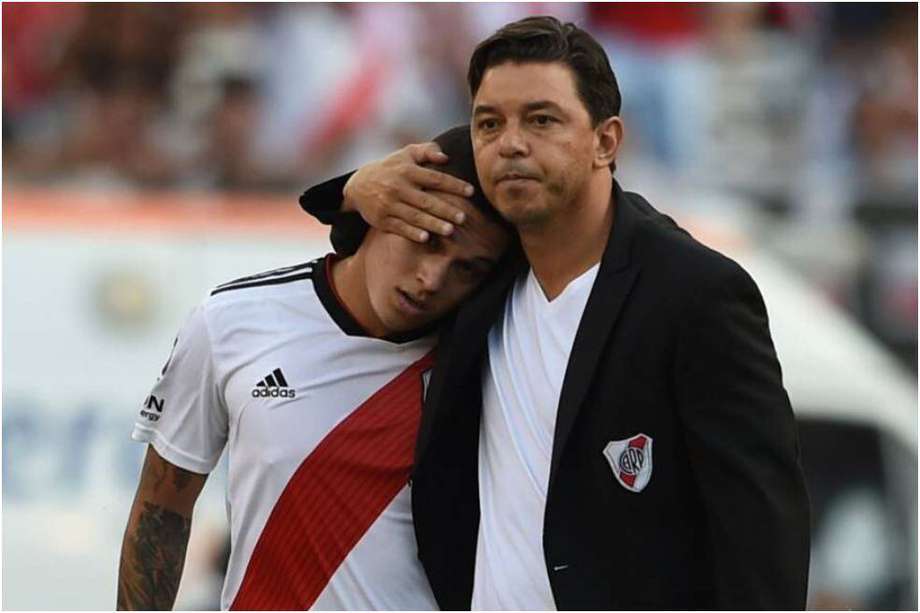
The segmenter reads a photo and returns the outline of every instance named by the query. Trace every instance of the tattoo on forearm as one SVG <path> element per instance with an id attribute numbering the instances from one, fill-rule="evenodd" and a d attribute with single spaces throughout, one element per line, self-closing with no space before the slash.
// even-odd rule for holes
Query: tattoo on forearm
<path id="1" fill-rule="evenodd" d="M 173 606 L 182 572 L 192 519 L 145 501 L 135 529 L 126 537 L 126 546 L 121 559 L 117 606 L 119 610 L 137 609 L 168 610 Z"/>

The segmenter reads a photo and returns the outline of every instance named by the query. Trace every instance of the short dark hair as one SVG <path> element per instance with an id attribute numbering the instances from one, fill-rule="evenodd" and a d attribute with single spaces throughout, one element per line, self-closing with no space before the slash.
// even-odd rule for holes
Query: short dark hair
<path id="1" fill-rule="evenodd" d="M 604 49 L 589 33 L 572 23 L 563 23 L 550 15 L 525 18 L 504 26 L 476 47 L 470 60 L 468 76 L 471 97 L 475 97 L 485 73 L 490 67 L 510 61 L 518 63 L 541 62 L 562 62 L 571 69 L 575 78 L 578 94 L 588 111 L 594 126 L 611 117 L 619 115 L 621 104 L 621 97 L 617 81 Z"/>

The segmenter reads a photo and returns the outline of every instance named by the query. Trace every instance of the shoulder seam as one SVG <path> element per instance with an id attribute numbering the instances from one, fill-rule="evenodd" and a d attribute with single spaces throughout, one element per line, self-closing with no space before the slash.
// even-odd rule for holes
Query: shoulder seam
<path id="1" fill-rule="evenodd" d="M 277 269 L 240 278 L 217 286 L 209 295 L 212 296 L 229 290 L 279 284 L 310 278 L 320 258 L 304 264 Z"/>
<path id="2" fill-rule="evenodd" d="M 276 277 L 245 283 L 240 283 L 232 285 L 219 287 L 212 291 L 210 296 L 214 296 L 221 293 L 234 290 L 274 285 L 283 284 L 301 280 L 310 279 L 313 274 L 313 269 L 311 268 L 300 273 L 284 277 Z"/>
<path id="3" fill-rule="evenodd" d="M 208 308 L 202 307 L 201 312 L 202 322 L 207 344 L 209 365 L 213 376 L 213 384 L 218 386 L 217 394 L 221 407 L 220 407 L 227 417 L 228 422 L 228 433 L 229 431 L 229 424 L 230 414 L 224 397 L 222 385 L 219 385 L 219 374 L 214 357 L 214 346 L 210 323 L 208 319 Z"/>
<path id="4" fill-rule="evenodd" d="M 300 270 L 313 268 L 319 260 L 318 259 L 296 265 L 283 267 L 270 270 L 238 278 L 218 285 L 215 289 L 220 289 L 242 283 L 256 281 L 293 273 Z"/>

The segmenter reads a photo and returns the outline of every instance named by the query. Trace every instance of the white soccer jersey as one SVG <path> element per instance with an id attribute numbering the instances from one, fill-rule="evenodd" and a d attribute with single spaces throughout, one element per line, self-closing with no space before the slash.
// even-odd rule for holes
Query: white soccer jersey
<path id="1" fill-rule="evenodd" d="M 241 279 L 218 287 L 192 314 L 181 329 L 169 360 L 137 418 L 132 437 L 151 444 L 169 462 L 194 472 L 209 473 L 227 444 L 229 453 L 228 504 L 232 546 L 221 602 L 224 609 L 382 609 L 425 610 L 438 608 L 417 557 L 408 484 L 424 390 L 423 377 L 433 363 L 434 335 L 383 340 L 367 337 L 336 296 L 330 281 L 330 256 L 313 262 Z"/>

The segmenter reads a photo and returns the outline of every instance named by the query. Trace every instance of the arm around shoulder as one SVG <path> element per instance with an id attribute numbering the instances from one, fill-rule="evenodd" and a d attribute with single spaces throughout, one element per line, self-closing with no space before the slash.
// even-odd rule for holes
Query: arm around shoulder
<path id="1" fill-rule="evenodd" d="M 708 548 L 711 557 L 716 608 L 740 609 L 800 609 L 805 607 L 810 539 L 810 509 L 801 464 L 797 428 L 769 330 L 765 305 L 756 284 L 738 264 L 722 261 L 719 274 L 691 301 L 681 325 L 675 367 L 675 390 L 691 466 L 704 510 Z"/>
<path id="2" fill-rule="evenodd" d="M 331 239 L 338 254 L 349 255 L 356 251 L 369 227 L 400 235 L 409 240 L 426 243 L 430 233 L 450 235 L 454 228 L 452 224 L 463 222 L 463 212 L 438 194 L 442 192 L 467 197 L 472 196 L 473 188 L 463 180 L 424 165 L 446 162 L 446 158 L 436 143 L 409 145 L 379 160 L 366 164 L 354 172 L 331 179 L 308 189 L 300 198 L 300 206 L 322 223 L 333 226 Z"/>
<path id="3" fill-rule="evenodd" d="M 301 208 L 314 217 L 322 224 L 332 226 L 330 233 L 330 241 L 336 253 L 343 256 L 355 254 L 370 226 L 354 209 L 347 206 L 344 196 L 344 188 L 355 172 L 351 172 L 334 178 L 307 189 L 299 199 Z"/>

